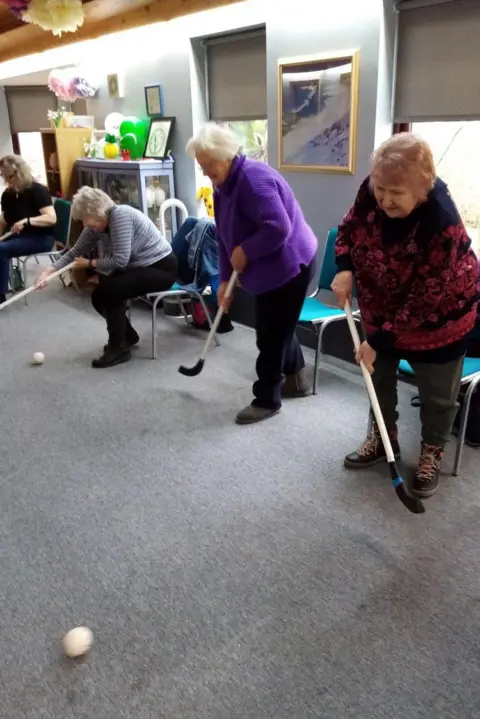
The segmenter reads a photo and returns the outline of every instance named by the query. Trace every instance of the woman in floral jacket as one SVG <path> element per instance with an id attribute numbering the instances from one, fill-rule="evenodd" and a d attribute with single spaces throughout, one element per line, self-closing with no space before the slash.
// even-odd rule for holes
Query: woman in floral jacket
<path id="1" fill-rule="evenodd" d="M 341 307 L 351 297 L 354 280 L 366 335 L 356 360 L 362 360 L 370 370 L 396 456 L 400 454 L 397 431 L 397 372 L 400 359 L 406 359 L 414 369 L 421 402 L 422 443 L 420 458 L 411 491 L 419 497 L 430 497 L 437 489 L 444 447 L 449 437 L 458 406 L 457 400 L 468 336 L 475 323 L 477 307 L 477 261 L 458 211 L 445 183 L 437 177 L 430 148 L 423 140 L 408 132 L 389 138 L 373 155 L 371 175 L 362 183 L 354 204 L 340 225 L 336 248 L 338 274 L 332 286 Z M 377 426 L 374 422 L 370 435 L 360 448 L 345 458 L 345 466 L 353 468 L 366 467 L 386 458 Z"/>

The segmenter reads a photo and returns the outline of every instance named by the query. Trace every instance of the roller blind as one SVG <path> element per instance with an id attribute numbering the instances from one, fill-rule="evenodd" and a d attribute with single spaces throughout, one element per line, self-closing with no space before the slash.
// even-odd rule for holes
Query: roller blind
<path id="1" fill-rule="evenodd" d="M 473 119 L 480 119 L 480 2 L 475 0 L 405 0 L 398 4 L 397 63 L 395 90 L 395 121 L 400 122 Z"/>
<path id="2" fill-rule="evenodd" d="M 210 119 L 217 121 L 260 119 L 267 116 L 266 70 L 266 41 L 265 30 L 206 40 L 208 91 Z"/>
<path id="3" fill-rule="evenodd" d="M 50 127 L 47 117 L 48 110 L 55 110 L 57 106 L 56 96 L 45 87 L 18 87 L 6 87 L 5 90 L 12 134 L 22 132 L 38 132 L 40 128 Z"/>

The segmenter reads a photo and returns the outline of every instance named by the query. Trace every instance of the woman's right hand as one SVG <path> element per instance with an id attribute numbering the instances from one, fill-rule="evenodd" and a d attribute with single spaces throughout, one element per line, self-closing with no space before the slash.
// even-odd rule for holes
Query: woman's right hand
<path id="1" fill-rule="evenodd" d="M 40 289 L 46 287 L 47 285 L 47 278 L 53 274 L 56 271 L 53 265 L 52 266 L 43 271 L 40 276 L 35 283 L 35 285 L 36 289 Z"/>
<path id="2" fill-rule="evenodd" d="M 340 308 L 344 309 L 347 299 L 350 305 L 352 304 L 353 284 L 353 273 L 350 271 L 342 271 L 336 275 L 332 283 L 331 288 L 335 295 Z"/>
<path id="3" fill-rule="evenodd" d="M 228 282 L 222 282 L 219 287 L 217 291 L 217 298 L 218 306 L 222 308 L 225 313 L 228 313 L 232 302 L 233 297 L 233 293 L 226 299 L 225 294 L 227 288 Z"/>

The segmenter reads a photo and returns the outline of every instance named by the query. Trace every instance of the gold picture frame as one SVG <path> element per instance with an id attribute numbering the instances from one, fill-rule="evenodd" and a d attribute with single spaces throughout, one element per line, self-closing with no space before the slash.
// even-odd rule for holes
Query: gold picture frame
<path id="1" fill-rule="evenodd" d="M 278 142 L 279 166 L 281 171 L 333 173 L 351 175 L 355 174 L 358 110 L 359 72 L 359 51 L 351 51 L 334 54 L 301 57 L 278 61 Z"/>

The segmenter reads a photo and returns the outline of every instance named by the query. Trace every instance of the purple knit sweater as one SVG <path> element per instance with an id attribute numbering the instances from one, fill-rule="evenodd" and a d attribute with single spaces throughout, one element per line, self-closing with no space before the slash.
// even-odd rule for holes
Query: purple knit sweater
<path id="1" fill-rule="evenodd" d="M 215 190 L 214 197 L 215 218 L 219 243 L 220 269 L 220 281 L 227 281 L 232 271 L 230 258 L 235 247 L 241 245 L 248 258 L 248 264 L 240 279 L 243 287 L 255 296 L 283 286 L 300 272 L 301 265 L 309 265 L 315 256 L 317 248 L 317 239 L 307 222 L 290 186 L 278 172 L 263 162 L 249 159 L 242 155 L 235 158 L 229 175 L 224 183 Z"/>

